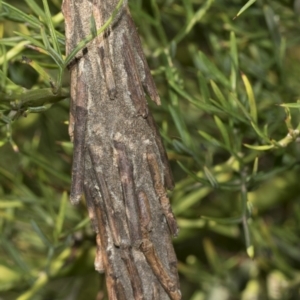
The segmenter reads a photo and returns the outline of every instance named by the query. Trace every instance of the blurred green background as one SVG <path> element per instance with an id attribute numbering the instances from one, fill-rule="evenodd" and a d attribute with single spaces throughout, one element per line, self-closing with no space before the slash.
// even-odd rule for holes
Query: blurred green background
<path id="1" fill-rule="evenodd" d="M 181 230 L 174 244 L 178 259 L 183 299 L 200 300 L 269 300 L 300 300 L 300 189 L 299 178 L 300 146 L 299 142 L 300 48 L 300 1 L 284 0 L 270 1 L 214 0 L 129 0 L 131 11 L 141 37 L 144 49 L 162 100 L 160 108 L 149 103 L 163 135 L 177 185 L 169 195 Z M 94 272 L 95 236 L 91 229 L 84 203 L 74 208 L 68 202 L 72 148 L 67 131 L 67 125 L 69 104 L 68 99 L 48 99 L 45 94 L 51 87 L 49 76 L 57 80 L 59 64 L 52 59 L 64 55 L 64 26 L 60 8 L 61 0 L 48 0 L 53 27 L 49 25 L 49 13 L 44 8 L 45 1 L 30 0 L 16 1 L 1 2 L 0 43 L 1 86 L 0 102 L 0 300 L 89 299 L 106 299 L 103 276 Z M 62 86 L 68 89 L 68 71 L 62 75 Z M 42 44 L 39 49 L 23 47 L 30 42 Z"/>

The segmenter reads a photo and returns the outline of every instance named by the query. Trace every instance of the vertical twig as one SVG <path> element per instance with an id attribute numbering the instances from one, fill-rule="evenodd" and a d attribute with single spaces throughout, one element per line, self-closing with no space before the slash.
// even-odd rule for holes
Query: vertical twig
<path id="1" fill-rule="evenodd" d="M 71 197 L 72 203 L 79 203 L 83 189 L 92 225 L 96 233 L 97 248 L 94 268 L 100 272 L 105 272 L 109 300 L 158 300 L 181 299 L 178 276 L 175 266 L 177 262 L 171 242 L 168 225 L 172 234 L 176 235 L 178 230 L 165 189 L 173 189 L 173 181 L 165 150 L 152 115 L 148 110 L 145 92 L 159 105 L 160 100 L 143 52 L 139 38 L 125 0 L 124 4 L 107 30 L 94 39 L 70 65 L 71 79 L 71 104 L 69 132 L 74 144 Z M 62 5 L 66 26 L 66 47 L 68 55 L 90 32 L 91 18 L 94 18 L 97 29 L 109 19 L 119 0 L 64 0 Z"/>

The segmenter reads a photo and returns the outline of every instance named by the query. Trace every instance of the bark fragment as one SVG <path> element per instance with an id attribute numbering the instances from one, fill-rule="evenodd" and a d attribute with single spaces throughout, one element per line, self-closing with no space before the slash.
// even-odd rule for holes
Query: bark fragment
<path id="1" fill-rule="evenodd" d="M 101 64 L 101 66 L 104 72 L 109 95 L 110 99 L 112 100 L 115 98 L 116 94 L 116 89 L 114 77 L 110 59 L 110 57 L 104 54 L 109 52 L 108 46 L 106 40 L 105 38 L 104 46 L 101 45 L 99 48 L 99 52 Z M 105 45 L 106 47 L 106 52 L 105 49 Z"/>
<path id="2" fill-rule="evenodd" d="M 159 300 L 160 298 L 159 292 L 159 288 L 157 283 L 153 282 L 152 285 L 152 300 Z"/>
<path id="3" fill-rule="evenodd" d="M 160 105 L 161 104 L 159 95 L 158 95 L 156 87 L 152 76 L 142 48 L 140 39 L 136 29 L 130 31 L 132 43 L 135 45 L 134 51 L 139 58 L 142 62 L 142 66 L 140 66 L 140 77 L 142 81 L 143 86 L 145 90 L 148 94 L 151 99 L 158 105 Z M 128 8 L 127 9 L 127 24 L 128 28 L 135 28 L 135 25 L 133 21 Z"/>
<path id="4" fill-rule="evenodd" d="M 144 191 L 140 191 L 138 194 L 138 202 L 140 221 L 143 239 L 148 237 L 148 232 L 152 231 L 152 226 L 153 226 L 151 217 L 151 213 L 149 201 L 147 196 L 145 192 Z"/>
<path id="5" fill-rule="evenodd" d="M 126 265 L 131 284 L 133 291 L 134 299 L 139 300 L 143 300 L 144 298 L 143 294 L 142 283 L 136 266 L 134 260 L 131 249 L 127 247 L 123 249 L 121 256 Z"/>
<path id="6" fill-rule="evenodd" d="M 153 131 L 155 136 L 155 140 L 160 156 L 160 158 L 163 164 L 163 168 L 164 178 L 165 187 L 170 190 L 173 190 L 174 186 L 174 183 L 172 173 L 169 164 L 167 155 L 163 144 L 160 135 L 159 131 L 152 115 L 150 113 L 147 119 L 147 123 L 149 126 Z"/>
<path id="7" fill-rule="evenodd" d="M 106 212 L 109 225 L 112 235 L 115 247 L 116 246 L 120 246 L 121 241 L 120 238 L 120 226 L 118 218 L 116 218 L 115 210 L 113 206 L 105 178 L 102 172 L 96 171 L 95 167 L 94 169 L 94 173 L 103 200 L 103 204 Z M 93 151 L 91 147 L 90 146 L 88 150 L 89 152 L 90 158 L 94 166 L 101 165 L 101 161 L 97 158 L 97 156 Z"/>
<path id="8" fill-rule="evenodd" d="M 123 36 L 123 40 L 124 66 L 127 73 L 128 86 L 130 94 L 138 116 L 142 116 L 143 118 L 147 118 L 148 114 L 148 110 L 147 103 L 139 76 L 137 68 L 135 59 L 133 55 L 133 51 L 130 43 L 126 35 Z"/>
<path id="9" fill-rule="evenodd" d="M 144 239 L 142 243 L 141 248 L 148 262 L 154 273 L 172 300 L 177 300 L 181 299 L 181 293 L 179 289 L 178 290 L 178 286 L 174 281 L 169 275 L 167 271 L 162 264 L 155 250 L 152 242 L 146 239 Z"/>
<path id="10" fill-rule="evenodd" d="M 76 86 L 75 118 L 74 139 L 74 149 L 72 171 L 72 182 L 70 199 L 72 204 L 78 204 L 81 196 L 83 192 L 83 181 L 84 173 L 81 171 L 84 170 L 84 162 L 85 140 L 85 134 L 87 118 L 87 109 L 86 104 L 87 96 L 86 85 L 84 81 L 83 73 L 79 73 L 78 80 Z"/>
<path id="11" fill-rule="evenodd" d="M 126 215 L 129 232 L 131 240 L 131 245 L 135 247 L 138 246 L 141 241 L 141 232 L 138 219 L 137 201 L 136 196 L 134 181 L 133 171 L 133 167 L 130 161 L 127 157 L 125 146 L 121 143 L 117 141 L 114 141 L 114 146 L 117 152 L 117 160 L 119 172 L 122 188 Z"/>
<path id="12" fill-rule="evenodd" d="M 101 244 L 101 240 L 100 233 L 97 233 L 96 238 L 96 243 L 97 245 L 95 259 L 94 266 L 95 264 L 95 270 L 99 272 L 99 273 L 103 273 L 105 272 L 104 261 L 104 254 L 105 248 L 104 250 Z"/>
<path id="13" fill-rule="evenodd" d="M 153 153 L 149 152 L 148 154 L 147 152 L 147 158 L 151 175 L 152 176 L 153 184 L 155 190 L 159 198 L 159 200 L 161 204 L 163 212 L 167 220 L 171 234 L 175 236 L 179 235 L 178 234 L 178 228 L 176 220 L 174 215 L 172 211 L 168 196 L 163 185 L 160 173 L 160 169 L 155 156 Z"/>

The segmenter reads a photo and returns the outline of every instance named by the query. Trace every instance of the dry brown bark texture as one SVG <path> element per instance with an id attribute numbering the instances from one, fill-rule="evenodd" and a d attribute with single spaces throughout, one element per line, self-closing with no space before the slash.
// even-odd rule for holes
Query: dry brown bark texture
<path id="1" fill-rule="evenodd" d="M 154 120 L 148 109 L 145 93 L 159 105 L 160 100 L 152 77 L 143 53 L 139 37 L 125 1 L 106 32 L 98 36 L 79 53 L 70 67 L 71 79 L 71 104 L 69 133 L 74 143 L 71 196 L 72 203 L 77 204 L 84 193 L 92 225 L 96 233 L 97 247 L 95 267 L 99 272 L 105 272 L 108 295 L 109 299 L 139 299 L 152 300 L 181 299 L 177 269 L 177 261 L 170 235 L 176 236 L 178 231 L 177 224 L 171 209 L 166 189 L 173 189 L 173 181 L 166 154 Z M 70 53 L 80 41 L 90 34 L 92 15 L 98 29 L 106 22 L 116 7 L 118 0 L 63 0 L 62 10 L 65 17 L 66 37 L 66 53 Z"/>

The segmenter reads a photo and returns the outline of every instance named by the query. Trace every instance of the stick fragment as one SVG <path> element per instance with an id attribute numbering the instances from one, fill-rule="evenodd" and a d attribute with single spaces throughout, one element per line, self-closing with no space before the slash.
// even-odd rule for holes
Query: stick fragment
<path id="1" fill-rule="evenodd" d="M 127 9 L 127 22 L 128 28 L 132 28 L 134 30 L 130 30 L 132 40 L 134 45 L 134 49 L 136 50 L 137 54 L 142 62 L 144 74 L 141 74 L 142 82 L 144 88 L 147 93 L 150 97 L 157 105 L 161 105 L 160 99 L 152 76 L 147 62 L 144 54 L 139 36 L 134 23 L 131 16 L 128 7 Z"/>
<path id="2" fill-rule="evenodd" d="M 86 102 L 88 97 L 85 82 L 81 73 L 78 78 L 76 89 L 75 127 L 74 130 L 74 148 L 72 170 L 72 182 L 70 196 L 70 200 L 73 205 L 75 205 L 79 203 L 81 196 L 83 192 L 84 168 L 85 137 L 86 124 L 88 115 L 86 107 Z"/>
<path id="3" fill-rule="evenodd" d="M 140 248 L 145 256 L 147 261 L 153 272 L 167 293 L 172 300 L 180 300 L 181 298 L 181 293 L 177 286 L 177 284 L 173 282 L 172 278 L 170 277 L 168 273 L 165 269 L 162 263 L 157 255 L 155 250 L 151 241 L 147 239 L 143 239 L 142 243 Z"/>
<path id="4" fill-rule="evenodd" d="M 84 193 L 86 198 L 90 203 L 94 203 L 95 213 L 98 225 L 101 248 L 103 250 L 101 259 L 103 263 L 104 268 L 106 277 L 106 285 L 110 300 L 119 300 L 116 295 L 116 291 L 117 283 L 116 279 L 111 275 L 114 274 L 112 267 L 113 265 L 111 259 L 107 250 L 109 244 L 108 237 L 109 231 L 109 227 L 105 215 L 102 203 L 101 204 L 101 199 L 98 199 L 98 191 L 94 187 L 96 186 L 94 181 L 90 174 L 86 174 L 87 176 L 84 186 Z M 89 184 L 86 182 L 90 182 Z"/>
<path id="5" fill-rule="evenodd" d="M 148 231 L 149 233 L 152 229 L 152 223 L 150 207 L 148 198 L 145 192 L 144 191 L 140 191 L 138 194 L 138 202 L 140 221 L 143 238 L 149 237 L 148 236 Z"/>
<path id="6" fill-rule="evenodd" d="M 132 255 L 130 247 L 124 247 L 121 251 L 121 257 L 125 264 L 127 269 L 132 288 L 133 292 L 134 299 L 137 300 L 142 300 L 144 299 L 143 294 L 142 283 L 137 269 Z"/>
<path id="7" fill-rule="evenodd" d="M 127 73 L 127 79 L 128 87 L 131 97 L 134 106 L 137 112 L 138 116 L 142 116 L 143 118 L 147 118 L 148 114 L 148 108 L 147 103 L 139 76 L 137 68 L 135 59 L 133 55 L 133 51 L 129 41 L 126 35 L 123 35 L 123 44 L 124 62 L 124 66 Z"/>
<path id="8" fill-rule="evenodd" d="M 149 202 L 146 194 L 141 190 L 138 195 L 139 210 L 139 214 L 143 239 L 142 243 L 140 247 L 145 256 L 147 261 L 153 272 L 163 287 L 172 299 L 181 299 L 181 295 L 179 287 L 179 279 L 177 275 L 177 269 L 174 275 L 174 258 L 172 255 L 169 261 L 169 266 L 172 276 L 172 277 L 168 275 L 168 271 L 164 267 L 158 256 L 154 247 L 151 241 L 150 242 L 149 226 L 151 223 L 151 216 Z M 152 300 L 159 300 L 159 289 L 156 283 L 152 282 Z M 170 252 L 170 249 L 167 249 L 168 253 Z M 177 261 L 175 256 L 176 265 L 177 265 Z"/>
<path id="9" fill-rule="evenodd" d="M 142 237 L 140 228 L 139 223 L 138 213 L 137 202 L 135 191 L 134 179 L 133 174 L 133 168 L 132 164 L 127 157 L 125 146 L 124 144 L 115 140 L 114 143 L 114 147 L 117 152 L 117 160 L 119 172 L 125 205 L 126 217 L 131 241 L 131 245 L 135 247 L 140 243 Z"/>
<path id="10" fill-rule="evenodd" d="M 105 256 L 104 250 L 101 244 L 101 238 L 99 233 L 97 233 L 96 238 L 96 244 L 97 242 L 96 251 L 95 260 L 94 262 L 95 270 L 99 272 L 99 273 L 103 273 L 105 272 L 104 261 L 104 254 Z"/>
<path id="11" fill-rule="evenodd" d="M 96 209 L 95 204 L 91 196 L 89 191 L 87 191 L 84 187 L 85 192 L 85 196 L 88 213 L 91 223 L 93 229 L 96 233 L 96 253 L 94 262 L 95 270 L 99 272 L 99 273 L 103 273 L 105 271 L 104 264 L 104 257 L 105 253 L 103 247 L 101 243 L 101 239 L 100 234 L 98 217 L 96 213 Z"/>
<path id="12" fill-rule="evenodd" d="M 152 300 L 160 300 L 160 296 L 159 287 L 157 283 L 155 282 L 153 282 L 152 285 Z"/>
<path id="13" fill-rule="evenodd" d="M 104 38 L 103 45 L 102 45 L 98 48 L 100 57 L 101 66 L 104 73 L 105 78 L 109 96 L 110 99 L 113 100 L 115 99 L 117 90 L 116 89 L 115 81 L 113 73 L 112 64 L 110 59 L 109 48 L 107 40 L 107 38 Z"/>
<path id="14" fill-rule="evenodd" d="M 176 281 L 178 289 L 180 289 L 180 285 L 179 282 L 180 282 L 178 274 L 178 261 L 176 256 L 175 251 L 172 244 L 171 239 L 169 236 L 167 236 L 165 241 L 166 249 L 168 255 L 167 255 L 169 266 L 170 273 L 173 278 L 174 284 Z"/>
<path id="15" fill-rule="evenodd" d="M 117 279 L 117 286 L 116 284 L 117 290 L 117 300 L 129 300 L 126 297 L 125 289 L 124 286 L 123 286 L 121 281 Z"/>
<path id="16" fill-rule="evenodd" d="M 173 190 L 174 186 L 174 182 L 172 174 L 167 155 L 166 151 L 162 142 L 162 140 L 157 126 L 153 117 L 151 113 L 149 113 L 147 118 L 146 120 L 149 126 L 153 131 L 153 132 L 155 139 L 156 144 L 158 148 L 160 154 L 160 158 L 163 164 L 164 172 L 164 182 L 167 189 L 172 190 Z"/>
<path id="17" fill-rule="evenodd" d="M 163 185 L 161 178 L 159 166 L 157 162 L 156 158 L 154 154 L 150 152 L 151 153 L 147 153 L 147 158 L 148 164 L 153 182 L 153 185 L 156 192 L 159 198 L 160 203 L 164 214 L 168 223 L 170 231 L 173 236 L 177 236 L 178 234 L 178 228 L 176 220 L 174 215 L 172 211 L 168 196 Z"/>
<path id="18" fill-rule="evenodd" d="M 116 215 L 107 185 L 105 178 L 102 172 L 97 171 L 95 167 L 93 169 L 95 177 L 97 181 L 99 187 L 105 210 L 109 225 L 115 246 L 120 246 L 120 229 L 119 218 L 116 217 Z M 99 159 L 93 150 L 91 146 L 89 146 L 88 149 L 89 155 L 91 159 L 93 166 L 100 166 L 101 164 L 100 160 Z"/>

